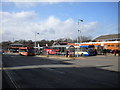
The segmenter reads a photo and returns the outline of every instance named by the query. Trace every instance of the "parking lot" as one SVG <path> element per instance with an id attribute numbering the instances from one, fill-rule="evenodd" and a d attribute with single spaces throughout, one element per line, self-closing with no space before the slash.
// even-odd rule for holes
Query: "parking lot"
<path id="1" fill-rule="evenodd" d="M 48 56 L 44 55 L 28 56 L 21 56 L 17 54 L 4 54 L 2 59 L 3 67 L 3 80 L 2 84 L 3 88 L 28 88 L 112 88 L 117 88 L 118 86 L 118 73 L 119 75 L 118 68 L 118 56 L 108 55 L 106 56 L 102 55 L 83 57 L 73 57 L 67 58 L 64 56 L 54 56 L 50 55 Z"/>
<path id="2" fill-rule="evenodd" d="M 44 55 L 39 55 L 35 57 L 44 57 L 53 59 L 57 60 L 58 59 L 64 61 L 64 62 L 73 63 L 79 67 L 79 66 L 82 67 L 84 66 L 85 67 L 93 66 L 98 67 L 102 69 L 105 69 L 113 71 L 118 71 L 118 62 L 119 56 L 115 56 L 112 54 L 107 54 L 107 56 L 102 55 L 92 56 L 77 57 L 73 57 L 67 58 L 64 56 L 57 56 L 49 55 L 49 57 L 48 57 Z"/>

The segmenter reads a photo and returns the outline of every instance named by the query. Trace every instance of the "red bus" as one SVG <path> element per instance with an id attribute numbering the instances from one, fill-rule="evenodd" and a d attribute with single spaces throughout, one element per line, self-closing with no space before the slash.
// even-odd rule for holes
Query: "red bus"
<path id="1" fill-rule="evenodd" d="M 10 44 L 10 46 L 8 48 L 8 53 L 19 53 L 19 48 L 24 46 L 22 45 L 24 44 Z"/>
<path id="2" fill-rule="evenodd" d="M 56 55 L 56 50 L 52 50 L 54 49 L 51 47 L 43 47 L 43 51 L 45 51 L 45 53 L 54 55 L 55 53 Z"/>
<path id="3" fill-rule="evenodd" d="M 32 47 L 20 47 L 19 49 L 19 53 L 20 55 L 29 56 L 34 56 L 35 55 L 34 50 L 34 48 Z"/>

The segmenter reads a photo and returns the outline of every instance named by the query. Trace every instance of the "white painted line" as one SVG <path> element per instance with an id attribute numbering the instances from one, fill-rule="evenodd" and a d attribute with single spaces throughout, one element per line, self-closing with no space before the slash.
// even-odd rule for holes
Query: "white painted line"
<path id="1" fill-rule="evenodd" d="M 11 81 L 17 90 L 18 90 L 18 85 L 14 79 L 12 77 L 9 71 L 5 70 L 5 72 L 8 76 Z"/>
<path id="2" fill-rule="evenodd" d="M 36 65 L 24 66 L 10 67 L 6 67 L 0 68 L 0 70 L 12 70 L 25 69 L 29 69 L 42 68 L 60 68 L 64 67 L 62 68 L 69 67 L 78 67 L 75 65 L 62 65 L 58 64 L 60 65 Z"/>
<path id="3" fill-rule="evenodd" d="M 45 68 L 48 69 L 50 71 L 56 72 L 61 74 L 65 74 L 65 72 L 60 71 L 50 68 Z"/>

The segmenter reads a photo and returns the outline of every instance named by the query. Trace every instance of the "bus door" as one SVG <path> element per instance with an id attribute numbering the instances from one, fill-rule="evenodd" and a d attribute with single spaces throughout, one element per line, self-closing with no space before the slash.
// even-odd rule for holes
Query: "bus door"
<path id="1" fill-rule="evenodd" d="M 34 48 L 24 47 L 20 48 L 19 49 L 19 54 L 22 55 L 28 56 L 29 55 L 35 55 L 34 50 Z"/>
<path id="2" fill-rule="evenodd" d="M 28 50 L 23 48 L 20 48 L 19 50 L 19 54 L 22 55 L 23 55 L 27 56 L 28 54 Z"/>

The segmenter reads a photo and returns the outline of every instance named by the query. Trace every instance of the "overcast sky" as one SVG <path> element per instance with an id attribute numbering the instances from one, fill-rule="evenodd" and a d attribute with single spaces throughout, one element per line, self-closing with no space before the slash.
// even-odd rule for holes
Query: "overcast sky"
<path id="1" fill-rule="evenodd" d="M 71 2 L 27 2 L 7 2 L 10 0 L 6 0 L 6 2 L 1 2 L 2 6 L 0 10 L 1 21 L 2 21 L 0 25 L 0 34 L 2 34 L 2 38 L 0 41 L 17 40 L 23 39 L 28 40 L 35 40 L 35 32 L 40 33 L 36 35 L 38 41 L 44 39 L 49 40 L 55 40 L 61 38 L 69 38 L 73 39 L 77 38 L 78 34 L 78 18 L 84 21 L 82 22 L 79 21 L 79 28 L 82 32 L 78 35 L 91 36 L 92 36 L 93 39 L 101 35 L 114 34 L 118 33 L 118 2 L 74 2 L 74 0 L 68 0 Z"/>

